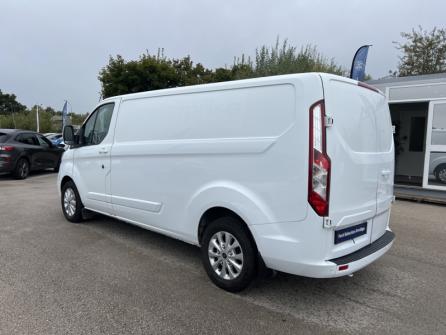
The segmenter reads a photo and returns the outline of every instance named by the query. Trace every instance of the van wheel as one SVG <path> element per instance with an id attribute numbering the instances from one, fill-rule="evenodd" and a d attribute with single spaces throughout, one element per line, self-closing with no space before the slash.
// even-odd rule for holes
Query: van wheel
<path id="1" fill-rule="evenodd" d="M 435 170 L 435 176 L 438 181 L 444 183 L 446 183 L 446 164 L 440 164 Z"/>
<path id="2" fill-rule="evenodd" d="M 208 275 L 214 284 L 223 289 L 232 292 L 237 292 L 246 288 L 252 281 L 257 274 L 256 250 L 244 225 L 237 219 L 230 217 L 224 217 L 216 220 L 209 224 L 205 230 L 203 236 L 201 250 L 203 264 Z"/>
<path id="3" fill-rule="evenodd" d="M 63 185 L 61 195 L 61 200 L 62 210 L 64 215 L 67 220 L 74 223 L 78 223 L 82 221 L 82 213 L 83 205 L 80 198 L 79 194 L 75 185 L 72 181 L 68 181 Z"/>
<path id="4" fill-rule="evenodd" d="M 29 174 L 30 170 L 30 166 L 28 161 L 26 158 L 22 158 L 20 159 L 19 159 L 13 172 L 13 177 L 16 179 L 26 179 Z"/>

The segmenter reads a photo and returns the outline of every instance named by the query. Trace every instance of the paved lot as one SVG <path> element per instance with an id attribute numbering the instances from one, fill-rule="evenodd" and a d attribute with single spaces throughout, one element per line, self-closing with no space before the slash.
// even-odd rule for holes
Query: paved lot
<path id="1" fill-rule="evenodd" d="M 248 290 L 238 295 L 227 293 L 214 287 L 207 278 L 201 265 L 197 248 L 108 218 L 99 217 L 84 224 L 74 225 L 65 220 L 60 210 L 54 174 L 35 174 L 25 181 L 17 181 L 0 175 L 0 334 L 287 334 L 366 334 L 446 334 L 446 207 L 399 201 L 393 208 L 392 227 L 398 237 L 393 249 L 379 261 L 349 278 L 318 280 L 279 274 L 276 278 L 261 280 Z"/>

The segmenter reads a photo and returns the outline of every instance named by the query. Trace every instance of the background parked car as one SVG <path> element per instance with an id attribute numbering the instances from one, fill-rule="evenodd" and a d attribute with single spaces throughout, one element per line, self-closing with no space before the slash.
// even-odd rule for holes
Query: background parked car
<path id="1" fill-rule="evenodd" d="M 54 144 L 43 135 L 32 131 L 19 130 L 13 129 L 0 129 L 0 172 L 11 172 L 16 179 L 25 179 L 28 175 L 30 171 L 52 168 L 54 171 L 58 171 L 62 155 L 64 151 L 63 145 L 60 147 Z"/>
<path id="2" fill-rule="evenodd" d="M 45 137 L 53 143 L 54 143 L 61 140 L 62 138 L 62 134 L 60 133 L 50 133 L 48 134 L 44 134 Z"/>
<path id="3" fill-rule="evenodd" d="M 49 135 L 45 135 L 53 144 L 59 147 L 64 148 L 67 150 L 69 146 L 65 145 L 62 134 L 60 133 L 50 133 Z"/>
<path id="4" fill-rule="evenodd" d="M 435 177 L 435 179 L 439 182 L 446 184 L 446 153 L 444 152 L 431 152 L 430 156 L 429 169 L 429 175 Z"/>

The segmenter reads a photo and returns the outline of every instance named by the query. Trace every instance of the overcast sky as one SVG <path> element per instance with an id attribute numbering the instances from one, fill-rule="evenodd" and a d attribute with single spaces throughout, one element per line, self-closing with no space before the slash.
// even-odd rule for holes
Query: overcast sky
<path id="1" fill-rule="evenodd" d="M 29 106 L 36 104 L 53 107 L 60 110 L 65 99 L 70 100 L 74 112 L 81 113 L 90 112 L 98 102 L 100 86 L 97 76 L 100 69 L 107 64 L 109 56 L 119 54 L 128 59 L 134 59 L 147 50 L 154 54 L 160 46 L 168 57 L 182 57 L 190 54 L 193 60 L 212 68 L 232 64 L 234 56 L 242 54 L 253 55 L 257 46 L 274 44 L 276 37 L 288 38 L 291 44 L 299 46 L 310 43 L 317 46 L 325 56 L 334 58 L 337 63 L 349 68 L 355 49 L 364 44 L 373 44 L 369 57 L 366 71 L 376 78 L 385 76 L 389 69 L 395 69 L 398 62 L 398 53 L 391 41 L 401 40 L 399 33 L 420 25 L 427 29 L 446 26 L 446 2 L 441 0 L 376 0 L 372 1 L 346 0 L 254 0 L 250 1 L 236 0 L 122 0 L 77 0 L 73 1 L 55 0 L 0 0 L 0 89 L 4 92 L 17 94 L 19 101 Z"/>

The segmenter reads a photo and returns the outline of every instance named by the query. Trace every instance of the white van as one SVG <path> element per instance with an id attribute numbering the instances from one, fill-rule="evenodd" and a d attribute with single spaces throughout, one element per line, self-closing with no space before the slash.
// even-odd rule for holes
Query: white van
<path id="1" fill-rule="evenodd" d="M 320 278 L 335 277 L 351 274 L 378 259 L 392 246 L 394 235 L 389 228 L 389 217 L 393 193 L 394 150 L 389 109 L 384 95 L 374 88 L 350 79 L 326 74 L 306 73 L 176 88 L 125 95 L 106 99 L 97 106 L 75 136 L 71 127 L 64 128 L 64 141 L 72 147 L 64 154 L 58 177 L 63 212 L 68 221 L 79 222 L 87 210 L 104 214 L 184 241 L 201 247 L 204 266 L 211 280 L 221 288 L 231 291 L 240 291 L 251 282 L 260 266 L 297 275 Z"/>

